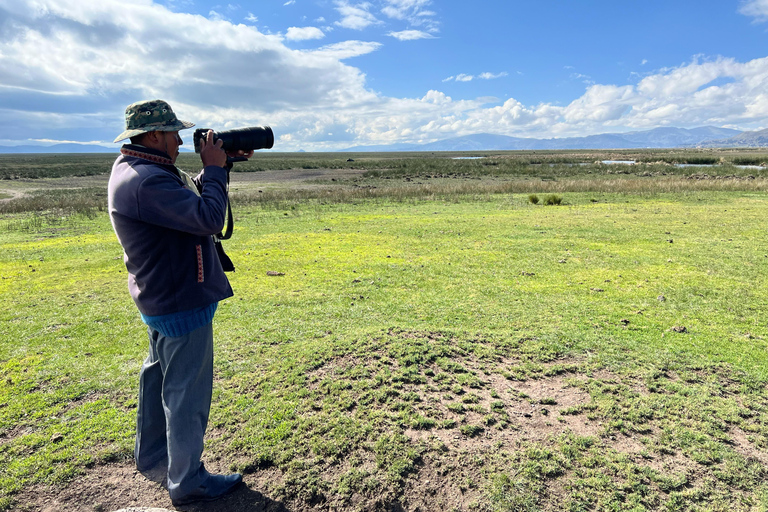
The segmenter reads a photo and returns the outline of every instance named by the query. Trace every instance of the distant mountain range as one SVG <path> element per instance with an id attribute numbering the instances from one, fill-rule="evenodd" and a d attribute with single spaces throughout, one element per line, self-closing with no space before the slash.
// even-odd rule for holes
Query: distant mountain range
<path id="1" fill-rule="evenodd" d="M 724 140 L 705 141 L 698 144 L 702 147 L 768 147 L 768 129 L 763 129 L 765 130 L 743 132 Z"/>
<path id="2" fill-rule="evenodd" d="M 0 146 L 0 154 L 23 153 L 82 153 L 105 153 L 118 154 L 121 146 L 116 144 L 113 148 L 92 144 L 65 143 L 48 146 L 27 145 L 11 146 Z M 192 150 L 187 148 L 180 148 L 180 152 L 192 152 Z"/>
<path id="3" fill-rule="evenodd" d="M 520 138 L 484 133 L 446 139 L 426 144 L 399 144 L 350 147 L 340 151 L 349 152 L 382 152 L 415 151 L 428 152 L 451 151 L 516 150 L 596 149 L 629 149 L 695 147 L 713 148 L 718 147 L 768 147 L 768 129 L 759 131 L 745 132 L 730 129 L 707 126 L 693 129 L 673 128 L 657 128 L 652 130 L 623 133 L 610 133 L 580 137 L 540 139 L 532 138 Z M 118 153 L 119 147 L 109 148 L 104 146 L 69 143 L 49 146 L 0 146 L 0 153 Z M 182 147 L 182 151 L 192 151 Z"/>
<path id="4" fill-rule="evenodd" d="M 113 153 L 117 154 L 119 151 L 119 146 L 112 149 L 103 146 L 72 143 L 63 143 L 49 146 L 31 145 L 7 146 L 0 146 L 0 153 L 91 153 Z"/>
<path id="5" fill-rule="evenodd" d="M 731 146 L 768 146 L 766 138 L 766 130 L 759 132 L 741 132 L 732 129 L 712 127 L 701 127 L 692 129 L 674 128 L 657 128 L 652 130 L 623 133 L 611 133 L 581 137 L 541 139 L 531 138 L 520 138 L 490 134 L 477 134 L 447 139 L 425 144 L 400 144 L 369 146 L 359 146 L 348 148 L 342 151 L 353 152 L 380 151 L 469 151 L 496 150 L 544 150 L 567 149 L 629 149 L 689 147 L 702 145 L 708 147 Z M 750 134 L 763 134 L 761 138 Z"/>

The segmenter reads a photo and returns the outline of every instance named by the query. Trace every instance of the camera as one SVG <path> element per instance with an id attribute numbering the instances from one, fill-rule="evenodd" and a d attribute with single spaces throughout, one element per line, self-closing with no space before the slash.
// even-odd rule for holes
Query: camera
<path id="1" fill-rule="evenodd" d="M 273 148 L 274 136 L 271 127 L 247 127 L 230 130 L 213 132 L 213 142 L 223 140 L 222 149 L 228 153 L 241 151 L 248 153 L 252 150 Z M 231 204 L 228 199 L 227 208 L 226 230 L 214 236 L 214 242 L 224 272 L 234 271 L 234 266 L 231 260 L 225 253 L 221 244 L 221 240 L 227 240 L 232 236 L 234 222 L 232 213 Z M 200 153 L 203 139 L 205 141 L 210 128 L 196 129 L 193 136 L 195 152 Z M 229 187 L 229 172 L 232 168 L 233 163 L 248 160 L 243 156 L 227 156 L 227 191 Z"/>
<path id="2" fill-rule="evenodd" d="M 223 141 L 222 149 L 228 152 L 241 150 L 247 153 L 251 150 L 264 149 L 272 148 L 274 143 L 274 137 L 271 127 L 250 127 L 214 132 L 213 137 L 214 144 L 219 139 Z M 205 140 L 209 128 L 195 130 L 193 138 L 194 142 L 195 152 L 199 154 L 201 147 L 201 140 Z"/>

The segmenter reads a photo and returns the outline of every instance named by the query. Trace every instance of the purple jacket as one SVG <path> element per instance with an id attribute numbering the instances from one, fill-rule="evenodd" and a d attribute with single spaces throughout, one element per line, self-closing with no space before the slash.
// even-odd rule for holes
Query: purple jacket
<path id="1" fill-rule="evenodd" d="M 128 285 L 130 293 L 141 313 L 149 317 L 170 314 L 206 306 L 232 296 L 233 292 L 219 260 L 211 235 L 217 234 L 223 229 L 227 202 L 227 169 L 209 165 L 195 180 L 201 190 L 200 197 L 185 186 L 177 170 L 166 154 L 145 147 L 125 144 L 113 166 L 108 187 L 108 206 L 112 225 L 124 250 L 124 260 L 129 274 Z"/>

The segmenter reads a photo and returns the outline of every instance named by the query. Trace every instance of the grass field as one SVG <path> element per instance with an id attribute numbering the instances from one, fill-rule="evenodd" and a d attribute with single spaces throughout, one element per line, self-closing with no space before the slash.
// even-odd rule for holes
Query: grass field
<path id="1" fill-rule="evenodd" d="M 216 317 L 216 379 L 205 461 L 213 469 L 243 471 L 248 488 L 226 499 L 226 510 L 511 510 L 768 510 L 768 332 L 765 319 L 768 256 L 766 171 L 733 166 L 763 162 L 766 153 L 742 151 L 718 167 L 672 167 L 674 153 L 584 153 L 583 163 L 626 157 L 651 164 L 574 166 L 574 154 L 506 154 L 471 160 L 402 155 L 284 155 L 254 159 L 252 172 L 233 173 L 236 234 L 225 245 L 238 270 L 230 277 L 236 296 L 222 303 Z M 146 352 L 146 335 L 125 286 L 126 271 L 104 207 L 104 175 L 86 171 L 83 175 L 0 182 L 0 192 L 12 197 L 0 204 L 0 292 L 4 301 L 0 347 L 0 503 L 5 509 L 38 510 L 53 502 L 72 510 L 113 510 L 128 506 L 171 506 L 165 494 L 140 478 L 117 479 L 130 470 L 138 370 Z M 704 152 L 694 157 L 722 162 L 723 152 Z M 562 204 L 547 206 L 543 198 L 555 194 Z M 97 485 L 107 475 L 110 492 Z"/>

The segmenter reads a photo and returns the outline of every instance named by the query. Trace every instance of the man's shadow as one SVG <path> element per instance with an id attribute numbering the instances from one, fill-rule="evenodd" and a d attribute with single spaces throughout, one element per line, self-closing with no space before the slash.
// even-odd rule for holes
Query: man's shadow
<path id="1" fill-rule="evenodd" d="M 238 512 L 290 512 L 283 503 L 276 501 L 249 487 L 244 482 L 237 489 L 230 493 L 215 501 L 194 503 L 176 508 L 176 510 L 187 512 L 211 512 L 215 511 Z"/>

